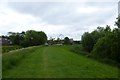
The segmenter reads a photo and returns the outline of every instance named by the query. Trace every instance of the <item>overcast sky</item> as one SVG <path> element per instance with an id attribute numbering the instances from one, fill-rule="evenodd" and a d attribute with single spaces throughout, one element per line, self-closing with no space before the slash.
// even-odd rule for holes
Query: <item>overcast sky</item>
<path id="1" fill-rule="evenodd" d="M 30 30 L 43 31 L 47 34 L 49 40 L 50 36 L 51 37 L 57 38 L 60 34 L 62 34 L 71 38 L 73 38 L 76 40 L 80 40 L 82 34 L 87 31 L 91 32 L 99 26 L 104 27 L 107 25 L 111 25 L 111 28 L 117 27 L 115 26 L 114 25 L 114 21 L 115 22 L 118 15 L 118 1 L 120 0 L 102 0 L 98 2 L 99 1 L 91 0 L 57 0 L 59 1 L 52 0 L 48 0 L 44 1 L 40 0 L 41 1 L 35 0 L 15 0 L 1 0 L 0 5 L 0 35 L 6 35 L 8 31 L 9 33 L 10 31 L 14 32 L 18 32 Z"/>

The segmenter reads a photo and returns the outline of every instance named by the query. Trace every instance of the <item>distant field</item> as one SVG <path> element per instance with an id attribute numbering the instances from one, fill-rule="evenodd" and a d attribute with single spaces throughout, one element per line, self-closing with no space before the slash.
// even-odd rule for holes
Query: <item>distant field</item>
<path id="1" fill-rule="evenodd" d="M 28 50 L 25 49 L 18 51 L 10 53 L 7 57 L 8 53 L 3 54 L 4 57 L 6 61 L 10 59 L 6 59 L 15 55 L 21 56 L 18 54 L 27 54 L 22 58 L 20 58 L 20 59 L 16 65 L 13 66 L 15 67 L 9 68 L 4 68 L 3 74 L 3 78 L 117 78 L 118 76 L 118 68 L 101 63 L 93 60 L 81 55 L 78 55 L 74 53 L 69 51 L 68 48 L 71 46 L 42 46 L 38 47 L 30 48 L 33 50 L 28 49 Z M 2 63 L 5 64 L 6 62 Z"/>

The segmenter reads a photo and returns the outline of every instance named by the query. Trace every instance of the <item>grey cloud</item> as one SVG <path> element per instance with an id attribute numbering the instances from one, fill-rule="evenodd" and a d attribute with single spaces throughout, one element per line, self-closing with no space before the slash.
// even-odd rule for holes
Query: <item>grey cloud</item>
<path id="1" fill-rule="evenodd" d="M 67 31 L 65 34 L 67 35 L 68 31 L 69 31 L 77 32 L 73 34 L 79 33 L 80 34 L 81 34 L 86 30 L 88 29 L 88 26 L 91 26 L 96 24 L 96 27 L 100 25 L 101 24 L 106 24 L 107 19 L 108 20 L 115 15 L 116 12 L 117 14 L 117 6 L 116 8 L 117 3 L 115 2 L 116 3 L 108 2 L 87 2 L 83 4 L 84 3 L 72 3 L 56 2 L 58 3 L 54 2 L 12 2 L 8 3 L 10 8 L 15 10 L 21 13 L 28 14 L 30 14 L 36 17 L 38 17 L 42 18 L 43 22 L 47 22 L 48 24 L 61 25 L 66 25 L 70 27 L 66 27 Z M 81 5 L 90 7 L 103 8 L 104 11 L 102 11 L 98 10 L 98 12 L 89 14 L 76 14 L 76 12 L 74 12 L 75 8 L 81 6 Z M 73 35 L 71 34 L 69 33 L 69 35 Z M 107 10 L 108 9 L 110 10 Z"/>
<path id="2" fill-rule="evenodd" d="M 103 8 L 108 7 L 112 7 L 118 3 L 117 1 L 115 2 L 86 2 L 87 7 L 88 6 L 99 7 Z"/>
<path id="3" fill-rule="evenodd" d="M 82 3 L 77 4 L 79 3 L 71 3 L 67 4 L 62 2 L 60 3 L 52 2 L 48 3 L 50 2 L 44 2 L 46 3 L 41 2 L 37 3 L 37 2 L 32 3 L 30 2 L 24 3 L 20 2 L 22 3 L 11 3 L 9 4 L 11 8 L 15 9 L 16 10 L 23 13 L 32 14 L 32 15 L 37 17 L 41 17 L 43 20 L 44 21 L 48 22 L 50 24 L 64 24 L 62 25 L 66 24 L 64 25 L 70 24 L 68 25 L 79 24 L 85 24 L 83 23 L 87 24 L 84 22 L 87 22 L 87 20 L 91 19 L 90 22 L 91 24 L 92 22 L 93 21 L 99 23 L 104 23 L 106 19 L 113 15 L 113 12 L 112 11 L 106 12 L 103 13 L 99 12 L 92 14 L 83 15 L 79 14 L 76 14 L 74 11 L 76 5 L 80 5 Z M 114 6 L 114 2 L 113 4 L 108 2 L 109 3 L 102 3 L 104 2 L 98 3 L 91 2 L 84 4 L 87 6 L 102 7 L 103 7 L 104 10 L 107 7 L 112 7 Z"/>

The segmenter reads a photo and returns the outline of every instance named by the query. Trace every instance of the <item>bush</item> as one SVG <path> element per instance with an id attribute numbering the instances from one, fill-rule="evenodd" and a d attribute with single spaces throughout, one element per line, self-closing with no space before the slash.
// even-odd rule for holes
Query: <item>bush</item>
<path id="1" fill-rule="evenodd" d="M 90 52 L 92 51 L 94 46 L 99 39 L 103 37 L 110 32 L 111 32 L 110 26 L 107 25 L 106 28 L 100 27 L 96 27 L 98 28 L 90 33 L 86 32 L 85 32 L 82 37 L 82 44 L 85 51 Z"/>
<path id="2" fill-rule="evenodd" d="M 20 49 L 22 47 L 18 46 L 2 46 L 2 53 L 4 53 L 8 52 L 12 50 Z"/>
<path id="3" fill-rule="evenodd" d="M 107 40 L 104 36 L 102 39 L 101 37 L 95 45 L 92 52 L 95 57 L 100 57 L 105 58 L 103 57 L 108 57 L 108 55 L 110 52 L 109 44 L 108 46 L 106 40 Z"/>
<path id="4" fill-rule="evenodd" d="M 70 49 L 70 51 L 74 52 L 78 54 L 88 55 L 89 53 L 83 50 L 83 49 L 82 45 L 78 45 L 80 46 L 75 46 Z"/>
<path id="5" fill-rule="evenodd" d="M 86 34 L 85 32 L 83 36 L 82 37 L 82 45 L 85 51 L 90 52 L 91 52 L 92 49 L 94 45 L 94 41 L 91 34 L 86 32 Z"/>
<path id="6" fill-rule="evenodd" d="M 97 43 L 95 45 L 92 52 L 92 55 L 95 57 L 103 59 L 107 59 L 114 60 L 118 62 L 118 58 L 120 50 L 119 49 L 120 45 L 119 44 L 119 37 L 117 35 L 118 33 L 111 32 L 104 37 L 99 39 Z"/>

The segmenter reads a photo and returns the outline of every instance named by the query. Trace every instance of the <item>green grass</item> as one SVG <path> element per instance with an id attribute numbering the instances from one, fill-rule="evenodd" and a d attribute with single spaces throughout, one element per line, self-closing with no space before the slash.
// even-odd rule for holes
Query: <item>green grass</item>
<path id="1" fill-rule="evenodd" d="M 2 71 L 6 71 L 7 69 L 11 69 L 12 68 L 18 64 L 19 64 L 20 61 L 28 55 L 30 54 L 27 54 L 32 52 L 37 48 L 35 47 L 30 47 L 28 48 L 24 48 L 16 50 L 14 50 L 8 53 L 4 53 L 2 56 Z"/>
<path id="2" fill-rule="evenodd" d="M 22 51 L 14 52 L 14 54 L 11 54 L 11 56 L 19 53 L 20 52 L 23 54 L 27 54 L 24 59 L 23 57 L 20 62 L 18 62 L 19 64 L 14 66 L 14 67 L 10 69 L 5 69 L 7 70 L 3 71 L 3 78 L 117 78 L 118 76 L 118 68 L 105 64 L 99 62 L 88 58 L 84 56 L 75 54 L 75 53 L 69 51 L 68 48 L 70 46 L 49 46 L 43 47 L 45 46 L 39 46 L 41 47 L 36 47 L 34 48 L 35 50 L 31 52 L 29 51 L 24 53 L 24 50 Z M 6 58 L 5 56 L 4 58 Z M 4 63 L 6 63 L 5 61 Z"/>
<path id="3" fill-rule="evenodd" d="M 2 53 L 5 53 L 13 50 L 20 49 L 22 47 L 18 46 L 2 46 Z"/>

